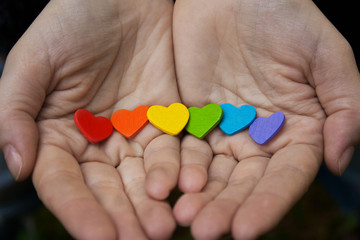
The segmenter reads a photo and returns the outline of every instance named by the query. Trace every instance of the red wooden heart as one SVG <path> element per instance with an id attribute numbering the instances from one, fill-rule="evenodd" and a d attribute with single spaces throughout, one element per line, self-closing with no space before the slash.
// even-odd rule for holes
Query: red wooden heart
<path id="1" fill-rule="evenodd" d="M 110 120 L 102 116 L 96 117 L 90 112 L 84 109 L 80 109 L 75 112 L 74 119 L 75 123 L 80 131 L 84 136 L 84 137 L 92 143 L 97 143 L 102 141 L 106 139 L 111 135 L 113 131 L 113 127 Z"/>
<path id="2" fill-rule="evenodd" d="M 134 136 L 148 123 L 147 112 L 149 108 L 148 106 L 144 105 L 142 105 L 131 111 L 125 109 L 121 109 L 117 111 L 112 115 L 111 120 L 112 123 L 115 129 L 124 136 L 128 138 L 132 138 Z"/>

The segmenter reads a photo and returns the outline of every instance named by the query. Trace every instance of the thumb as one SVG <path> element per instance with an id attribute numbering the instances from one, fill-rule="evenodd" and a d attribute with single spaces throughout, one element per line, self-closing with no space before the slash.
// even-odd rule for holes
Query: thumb
<path id="1" fill-rule="evenodd" d="M 336 175 L 342 175 L 351 161 L 355 148 L 360 143 L 360 78 L 352 50 L 347 41 L 335 30 L 331 29 L 331 33 L 324 30 L 323 38 L 316 54 L 313 71 L 314 81 L 318 97 L 327 115 L 324 126 L 324 150 L 325 162 L 331 172 Z"/>
<path id="2" fill-rule="evenodd" d="M 325 147 L 325 161 L 329 170 L 335 175 L 342 175 L 350 163 L 356 147 L 359 143 L 360 129 L 359 122 L 360 124 L 360 117 L 359 119 L 360 112 L 357 110 L 344 110 L 333 114 L 329 116 L 325 123 L 324 129 Z"/>
<path id="3" fill-rule="evenodd" d="M 43 50 L 37 48 L 29 34 L 25 34 L 14 47 L 8 55 L 0 81 L 0 147 L 3 151 L 9 169 L 16 180 L 22 180 L 30 174 L 33 168 L 36 156 L 38 140 L 38 132 L 35 120 L 46 96 L 46 83 L 50 76 L 50 72 L 45 55 Z"/>

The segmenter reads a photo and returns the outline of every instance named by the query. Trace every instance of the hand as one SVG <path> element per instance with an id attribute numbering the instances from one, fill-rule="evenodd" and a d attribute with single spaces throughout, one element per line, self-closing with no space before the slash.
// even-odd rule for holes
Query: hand
<path id="1" fill-rule="evenodd" d="M 169 204 L 163 201 L 178 181 L 180 139 L 162 133 L 149 124 L 133 139 L 127 140 L 115 131 L 109 139 L 99 144 L 89 144 L 76 128 L 73 119 L 74 112 L 80 108 L 86 108 L 95 114 L 110 118 L 113 112 L 121 108 L 132 109 L 140 105 L 169 104 L 179 101 L 173 61 L 171 25 L 173 2 L 169 0 L 146 1 L 142 0 L 104 1 L 91 0 L 83 1 L 62 1 L 52 0 L 12 50 L 7 60 L 0 87 L 0 147 L 4 149 L 8 165 L 15 178 L 22 180 L 30 174 L 36 160 L 33 181 L 40 198 L 49 209 L 53 212 L 76 239 L 123 239 L 168 238 L 176 226 Z"/>
<path id="2" fill-rule="evenodd" d="M 209 103 L 231 103 L 237 106 L 249 104 L 256 108 L 258 116 L 268 116 L 272 113 L 282 111 L 286 117 L 285 125 L 279 134 L 266 145 L 258 145 L 250 138 L 247 129 L 231 137 L 225 135 L 218 129 L 214 131 L 203 141 L 187 135 L 182 142 L 181 151 L 182 164 L 179 179 L 179 187 L 185 193 L 176 204 L 174 210 L 175 217 L 181 225 L 191 225 L 192 233 L 196 239 L 214 239 L 231 232 L 235 239 L 253 239 L 274 227 L 298 199 L 304 194 L 316 175 L 324 154 L 327 167 L 335 174 L 342 175 L 350 160 L 355 146 L 360 141 L 360 80 L 351 49 L 345 40 L 326 19 L 311 1 L 284 0 L 264 1 L 242 0 L 204 1 L 178 0 L 174 9 L 174 43 L 176 70 L 181 98 L 186 105 L 201 107 Z"/>

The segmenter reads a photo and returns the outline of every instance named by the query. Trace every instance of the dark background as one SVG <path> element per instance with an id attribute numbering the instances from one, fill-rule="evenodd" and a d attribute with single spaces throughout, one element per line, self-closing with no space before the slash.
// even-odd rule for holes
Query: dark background
<path id="1" fill-rule="evenodd" d="M 342 178 L 333 177 L 323 166 L 316 180 L 307 193 L 274 230 L 262 237 L 262 239 L 336 239 L 353 240 L 360 239 L 359 216 L 360 210 L 360 170 L 359 151 L 356 152 L 355 158 L 348 170 Z M 20 183 L 15 183 L 6 168 L 2 155 L 0 153 L 0 239 L 34 240 L 51 239 L 71 239 L 61 225 L 40 202 L 37 197 L 30 180 Z M 48 2 L 44 0 L 0 0 L 0 74 L 7 54 L 19 38 Z M 356 6 L 357 2 L 343 1 L 314 1 L 322 11 L 351 44 L 358 64 L 359 63 L 360 45 L 358 30 L 359 16 Z M 191 239 L 188 228 L 178 228 L 173 239 Z"/>

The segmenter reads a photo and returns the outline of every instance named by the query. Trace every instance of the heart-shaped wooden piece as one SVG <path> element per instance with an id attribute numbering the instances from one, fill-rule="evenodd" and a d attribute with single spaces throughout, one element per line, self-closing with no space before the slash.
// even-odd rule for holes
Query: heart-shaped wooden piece
<path id="1" fill-rule="evenodd" d="M 238 108 L 233 105 L 229 103 L 225 103 L 225 104 L 220 105 L 223 111 L 223 118 L 219 126 L 222 131 L 226 134 L 229 135 L 233 135 L 241 131 L 246 128 L 255 120 L 256 116 L 256 110 L 253 106 L 249 105 L 245 105 L 241 106 Z"/>
<path id="2" fill-rule="evenodd" d="M 202 139 L 219 124 L 222 118 L 223 114 L 222 108 L 219 105 L 215 104 L 209 104 L 202 108 L 192 107 L 191 106 L 188 110 L 190 115 L 189 120 L 186 126 L 186 128 L 187 132 L 200 139 Z"/>
<path id="3" fill-rule="evenodd" d="M 151 106 L 147 112 L 147 116 L 150 122 L 156 127 L 162 131 L 170 135 L 176 135 L 180 133 L 183 129 L 187 123 L 189 118 L 189 112 L 187 108 L 183 104 L 179 103 L 174 103 L 167 107 L 157 105 Z"/>
<path id="4" fill-rule="evenodd" d="M 80 131 L 89 142 L 93 143 L 97 143 L 102 141 L 106 139 L 111 135 L 113 131 L 113 128 L 112 124 L 109 119 L 106 118 L 102 116 L 95 117 L 91 112 L 85 109 L 80 109 L 75 112 L 74 119 L 76 125 Z"/>
<path id="5" fill-rule="evenodd" d="M 280 130 L 283 126 L 285 121 L 285 115 L 281 112 L 277 112 L 272 114 L 269 118 L 262 117 L 258 118 L 250 125 L 249 129 L 249 133 L 253 140 L 259 144 L 262 145 L 266 143 L 274 137 Z"/>
<path id="6" fill-rule="evenodd" d="M 120 133 L 127 138 L 131 138 L 137 134 L 148 122 L 147 113 L 149 107 L 145 105 L 143 105 L 136 108 L 132 111 L 131 111 L 124 109 L 117 110 L 117 111 L 113 113 L 110 120 L 116 130 Z"/>

